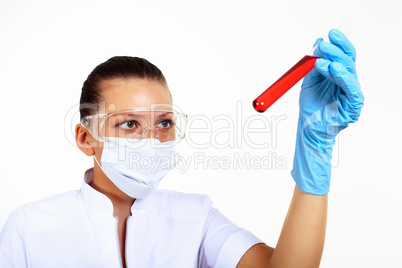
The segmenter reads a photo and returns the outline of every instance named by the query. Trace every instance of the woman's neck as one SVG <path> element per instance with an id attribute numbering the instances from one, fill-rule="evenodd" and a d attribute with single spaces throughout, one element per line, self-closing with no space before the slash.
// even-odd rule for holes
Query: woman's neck
<path id="1" fill-rule="evenodd" d="M 114 216 L 118 216 L 117 214 L 123 215 L 127 214 L 127 216 L 131 214 L 131 207 L 135 201 L 135 198 L 130 197 L 119 189 L 103 172 L 99 166 L 95 162 L 94 169 L 94 173 L 93 180 L 90 184 L 91 187 L 107 196 L 111 201 L 113 205 L 114 209 Z"/>

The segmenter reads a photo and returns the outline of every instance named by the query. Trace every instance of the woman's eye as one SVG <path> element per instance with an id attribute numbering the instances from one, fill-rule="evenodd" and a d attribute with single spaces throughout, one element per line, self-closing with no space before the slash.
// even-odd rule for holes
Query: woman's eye
<path id="1" fill-rule="evenodd" d="M 125 121 L 119 124 L 119 126 L 125 129 L 131 129 L 135 127 L 136 127 L 136 122 L 133 120 L 127 120 L 129 121 Z"/>
<path id="2" fill-rule="evenodd" d="M 164 120 L 160 122 L 159 121 L 158 127 L 165 128 L 170 128 L 173 124 L 174 123 L 170 120 Z"/>

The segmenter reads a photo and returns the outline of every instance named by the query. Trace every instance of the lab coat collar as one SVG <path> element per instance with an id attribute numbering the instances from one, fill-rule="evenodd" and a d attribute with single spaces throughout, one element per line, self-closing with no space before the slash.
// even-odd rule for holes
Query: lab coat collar
<path id="1" fill-rule="evenodd" d="M 89 208 L 99 211 L 113 214 L 114 209 L 111 200 L 107 196 L 96 190 L 92 188 L 89 184 L 93 181 L 94 170 L 95 169 L 91 168 L 85 171 L 84 178 L 80 192 L 84 202 Z M 141 199 L 136 199 L 134 203 L 131 208 L 131 212 L 136 213 L 147 210 L 153 202 L 152 193 L 149 197 Z"/>

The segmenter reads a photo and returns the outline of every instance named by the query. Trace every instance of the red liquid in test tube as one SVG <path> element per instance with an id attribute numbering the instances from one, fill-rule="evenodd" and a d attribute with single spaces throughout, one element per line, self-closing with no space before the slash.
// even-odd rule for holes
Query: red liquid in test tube
<path id="1" fill-rule="evenodd" d="M 315 62 L 318 57 L 306 55 L 281 77 L 258 97 L 253 101 L 253 105 L 254 109 L 258 112 L 264 112 L 283 95 L 314 68 Z"/>

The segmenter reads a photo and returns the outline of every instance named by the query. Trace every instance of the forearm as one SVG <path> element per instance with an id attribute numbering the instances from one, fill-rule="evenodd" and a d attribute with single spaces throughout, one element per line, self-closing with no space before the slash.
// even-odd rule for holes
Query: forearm
<path id="1" fill-rule="evenodd" d="M 277 244 L 271 259 L 269 263 L 269 267 L 297 267 L 301 268 L 306 267 L 310 268 L 319 266 L 323 250 L 325 239 L 327 216 L 327 207 L 328 195 L 314 195 L 303 192 L 296 186 L 290 206 Z"/>
<path id="2" fill-rule="evenodd" d="M 318 45 L 317 55 L 320 57 L 316 60 L 315 67 L 304 79 L 300 93 L 299 106 L 300 107 L 296 142 L 295 157 L 291 174 L 297 185 L 275 250 L 263 244 L 256 245 L 247 252 L 239 263 L 239 267 L 288 267 L 307 268 L 318 267 L 320 263 L 325 240 L 328 194 L 330 187 L 332 150 L 339 132 L 358 120 L 364 100 L 357 77 L 355 65 L 356 52 L 352 44 L 340 31 L 334 29 L 329 32 L 330 43 L 317 39 L 315 46 Z"/>

